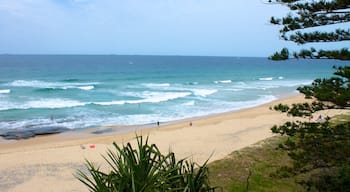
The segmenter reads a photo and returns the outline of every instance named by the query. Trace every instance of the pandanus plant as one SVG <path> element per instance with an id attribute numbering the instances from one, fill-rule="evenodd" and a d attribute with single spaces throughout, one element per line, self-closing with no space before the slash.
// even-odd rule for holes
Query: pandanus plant
<path id="1" fill-rule="evenodd" d="M 205 162 L 202 166 L 184 159 L 177 161 L 173 152 L 163 155 L 155 144 L 148 144 L 148 136 L 144 142 L 142 136 L 138 136 L 136 149 L 129 143 L 121 147 L 113 143 L 116 153 L 110 150 L 107 151 L 107 156 L 102 156 L 110 169 L 106 173 L 101 171 L 100 167 L 96 167 L 93 163 L 87 160 L 86 165 L 89 174 L 85 174 L 82 170 L 78 170 L 75 176 L 88 187 L 91 192 L 162 192 L 166 191 L 185 192 L 200 192 L 215 191 L 216 187 L 211 187 L 208 178 L 208 169 Z"/>

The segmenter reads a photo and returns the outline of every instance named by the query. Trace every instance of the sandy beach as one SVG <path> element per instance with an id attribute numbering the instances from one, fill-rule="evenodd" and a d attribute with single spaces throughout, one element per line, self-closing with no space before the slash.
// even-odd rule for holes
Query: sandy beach
<path id="1" fill-rule="evenodd" d="M 120 127 L 105 127 L 92 130 L 75 131 L 49 136 L 42 136 L 30 139 L 17 141 L 1 141 L 0 150 L 0 191 L 24 191 L 28 192 L 33 191 L 37 192 L 42 191 L 62 192 L 63 191 L 88 191 L 86 187 L 77 180 L 73 175 L 77 169 L 84 169 L 84 164 L 85 158 L 98 164 L 102 162 L 101 154 L 105 154 L 107 148 L 111 148 L 114 140 L 117 144 L 122 144 L 130 141 L 134 142 L 135 135 L 149 135 L 149 139 L 150 143 L 156 143 L 159 148 L 166 153 L 169 150 L 174 151 L 178 159 L 183 158 L 189 158 L 198 163 L 202 163 L 210 157 L 210 161 L 214 161 L 222 158 L 234 151 L 250 145 L 272 136 L 270 129 L 273 125 L 282 123 L 292 118 L 268 108 L 279 103 L 287 104 L 301 102 L 304 100 L 303 95 L 296 95 L 256 107 L 228 113 L 203 117 L 166 124 L 161 123 L 159 127 L 155 126 L 149 126 L 143 129 L 139 127 L 129 127 L 130 132 L 120 133 L 112 132 L 121 129 Z M 332 116 L 341 112 L 334 109 L 334 111 L 327 111 L 327 115 Z M 91 134 L 91 132 L 96 130 L 101 131 L 108 130 L 103 134 Z"/>

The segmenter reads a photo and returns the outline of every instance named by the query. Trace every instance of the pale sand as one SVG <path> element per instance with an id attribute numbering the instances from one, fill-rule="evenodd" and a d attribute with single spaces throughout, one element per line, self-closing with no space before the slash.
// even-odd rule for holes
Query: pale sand
<path id="1" fill-rule="evenodd" d="M 54 192 L 71 191 L 88 191 L 86 187 L 74 178 L 73 174 L 78 169 L 83 169 L 85 159 L 98 163 L 103 162 L 100 154 L 105 154 L 107 148 L 112 148 L 111 143 L 114 141 L 120 144 L 130 141 L 135 142 L 135 131 L 131 131 L 127 133 L 94 135 L 90 134 L 91 130 L 86 130 L 79 132 L 70 132 L 56 135 L 40 137 L 19 141 L 6 142 L 0 145 L 0 191 L 21 191 L 29 192 L 50 191 Z M 268 108 L 279 103 L 290 104 L 304 101 L 303 96 L 299 95 L 290 97 L 264 105 L 240 111 L 187 120 L 167 125 L 162 124 L 158 127 L 148 128 L 141 131 L 137 131 L 137 134 L 149 135 L 149 143 L 156 143 L 159 148 L 164 152 L 173 151 L 178 159 L 183 158 L 191 158 L 194 162 L 202 163 L 210 157 L 210 161 L 220 159 L 234 151 L 253 144 L 257 142 L 272 136 L 270 129 L 273 125 L 282 123 L 292 118 Z M 329 110 L 322 114 L 330 116 L 341 113 L 339 110 Z M 94 144 L 97 148 L 91 149 L 89 144 Z M 120 130 L 120 127 L 109 127 L 116 130 Z M 101 128 L 97 130 L 109 129 L 107 128 Z M 190 120 L 193 125 L 189 125 Z M 130 126 L 130 130 L 135 129 Z M 80 148 L 83 145 L 85 149 Z"/>

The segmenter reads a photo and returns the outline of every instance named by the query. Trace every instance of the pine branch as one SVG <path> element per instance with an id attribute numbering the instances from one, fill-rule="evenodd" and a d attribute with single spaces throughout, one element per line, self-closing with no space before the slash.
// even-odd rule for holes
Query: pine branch
<path id="1" fill-rule="evenodd" d="M 306 10 L 310 12 L 320 12 L 322 11 L 330 13 L 334 10 L 345 9 L 350 8 L 350 0 L 342 0 L 324 1 L 326 0 L 318 1 L 314 1 L 310 3 L 308 2 L 298 3 L 301 1 L 299 0 L 269 0 L 268 3 L 272 3 L 281 4 L 288 6 L 291 10 L 296 11 L 304 11 Z"/>
<path id="2" fill-rule="evenodd" d="M 282 25 L 284 26 L 280 31 L 282 38 L 286 33 L 290 31 L 299 30 L 309 28 L 336 24 L 350 22 L 350 14 L 336 14 L 318 15 L 314 15 L 310 14 L 308 15 L 304 15 L 296 17 L 291 17 L 293 16 L 289 15 L 281 19 L 272 17 L 270 21 L 270 23 L 277 25 Z"/>
<path id="3" fill-rule="evenodd" d="M 346 9 L 350 7 L 350 0 L 336 0 L 334 1 L 320 1 L 309 3 L 308 2 L 304 3 L 289 3 L 288 6 L 289 6 L 291 10 L 297 10 L 301 11 L 302 10 L 306 10 L 310 12 L 323 12 L 330 13 L 334 11 L 332 10 Z"/>
<path id="4" fill-rule="evenodd" d="M 299 58 L 306 59 L 329 59 L 346 60 L 350 60 L 350 52 L 347 47 L 340 50 L 318 50 L 318 51 L 313 48 L 309 49 L 311 50 L 302 49 L 299 53 L 294 52 L 293 54 L 294 58 L 299 59 Z"/>
<path id="5" fill-rule="evenodd" d="M 334 31 L 336 32 L 331 32 L 329 33 L 325 32 L 321 32 L 317 31 L 309 33 L 296 32 L 295 34 L 289 36 L 288 40 L 299 44 L 303 44 L 313 42 L 333 42 L 346 41 L 350 40 L 350 30 L 346 30 L 338 29 Z"/>
<path id="6" fill-rule="evenodd" d="M 285 36 L 287 32 L 309 28 L 314 27 L 337 24 L 341 23 L 350 22 L 350 0 L 346 0 L 322 1 L 313 1 L 312 3 L 304 2 L 299 4 L 299 0 L 276 0 L 272 2 L 283 4 L 287 6 L 294 12 L 295 16 L 293 16 L 290 14 L 285 17 L 281 18 L 277 18 L 271 17 L 270 23 L 277 25 L 283 25 L 283 27 L 280 31 L 282 39 L 288 40 Z"/>

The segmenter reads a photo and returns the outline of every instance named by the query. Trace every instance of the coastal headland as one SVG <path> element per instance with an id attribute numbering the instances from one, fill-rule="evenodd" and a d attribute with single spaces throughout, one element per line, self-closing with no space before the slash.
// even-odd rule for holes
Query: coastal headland
<path id="1" fill-rule="evenodd" d="M 281 103 L 287 104 L 305 102 L 303 95 L 297 95 L 288 97 L 266 104 L 252 108 L 232 112 L 201 117 L 174 122 L 165 123 L 143 126 L 131 126 L 127 127 L 115 126 L 66 132 L 59 134 L 38 137 L 22 140 L 7 140 L 1 139 L 0 150 L 0 191 L 30 191 L 51 191 L 55 192 L 70 191 L 87 191 L 87 188 L 74 177 L 74 173 L 79 169 L 84 170 L 86 159 L 104 167 L 102 155 L 105 154 L 107 149 L 112 149 L 112 142 L 122 145 L 128 142 L 135 142 L 135 135 L 149 136 L 149 142 L 157 145 L 162 152 L 173 151 L 178 159 L 187 158 L 199 163 L 204 163 L 208 158 L 210 162 L 223 158 L 232 152 L 253 144 L 272 136 L 270 129 L 274 124 L 281 124 L 293 118 L 270 109 L 275 105 Z M 329 110 L 321 112 L 328 116 L 340 114 L 342 110 Z"/>

